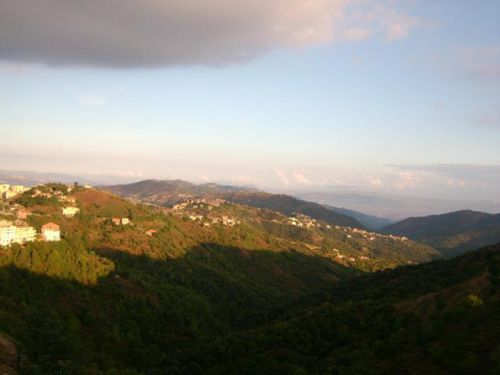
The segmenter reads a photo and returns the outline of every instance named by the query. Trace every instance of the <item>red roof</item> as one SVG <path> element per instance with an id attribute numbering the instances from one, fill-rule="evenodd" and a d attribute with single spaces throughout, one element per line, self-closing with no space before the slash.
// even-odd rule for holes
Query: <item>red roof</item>
<path id="1" fill-rule="evenodd" d="M 53 230 L 55 231 L 60 230 L 60 226 L 54 223 L 50 222 L 45 224 L 41 227 L 42 231 L 47 230 Z"/>

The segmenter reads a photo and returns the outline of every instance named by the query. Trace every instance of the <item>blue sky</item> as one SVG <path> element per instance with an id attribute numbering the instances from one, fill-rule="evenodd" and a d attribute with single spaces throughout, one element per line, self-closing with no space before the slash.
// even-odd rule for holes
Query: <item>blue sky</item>
<path id="1" fill-rule="evenodd" d="M 197 12 L 195 18 L 179 18 L 177 28 L 180 40 L 162 36 L 152 52 L 143 48 L 152 39 L 150 34 L 125 35 L 123 40 L 110 25 L 137 20 L 110 18 L 94 25 L 95 33 L 78 32 L 78 22 L 64 24 L 54 12 L 40 15 L 41 32 L 28 30 L 34 20 L 26 14 L 31 0 L 20 0 L 18 8 L 12 6 L 12 25 L 0 26 L 0 126 L 3 135 L 0 168 L 58 172 L 117 175 L 138 179 L 148 177 L 227 182 L 277 189 L 321 189 L 334 186 L 378 192 L 464 199 L 500 199 L 500 3 L 496 1 L 431 1 L 321 0 L 309 2 L 305 13 L 304 1 L 294 0 L 288 8 L 270 7 L 267 2 L 243 2 L 241 12 L 255 12 L 257 18 L 230 23 L 227 18 L 240 20 L 239 8 L 231 9 L 226 1 L 220 0 L 220 11 Z M 166 2 L 158 21 L 178 11 Z M 213 19 L 218 23 L 228 22 L 224 36 L 212 27 Z M 186 24 L 209 26 L 192 36 Z M 26 22 L 26 33 L 18 37 L 12 30 Z M 161 54 L 156 52 L 168 44 L 180 47 Z M 104 12 L 96 1 L 89 14 Z M 127 51 L 136 38 L 138 42 L 133 54 Z M 67 31 L 70 36 L 47 40 Z M 140 2 L 129 1 L 130 6 L 141 7 Z M 270 23 L 274 31 L 266 35 Z M 65 13 L 76 11 L 69 6 Z"/>

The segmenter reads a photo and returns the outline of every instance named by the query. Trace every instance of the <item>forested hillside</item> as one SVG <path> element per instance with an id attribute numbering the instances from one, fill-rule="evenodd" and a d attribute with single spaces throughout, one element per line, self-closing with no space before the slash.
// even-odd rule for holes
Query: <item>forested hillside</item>
<path id="1" fill-rule="evenodd" d="M 403 267 L 338 283 L 331 291 L 310 297 L 292 306 L 284 306 L 272 321 L 260 327 L 236 333 L 179 357 L 171 368 L 189 372 L 189 363 L 194 363 L 205 373 L 214 374 L 223 373 L 246 374 L 264 373 L 269 374 L 327 374 L 499 374 L 500 367 L 500 244 L 453 260 L 437 261 L 423 265 Z"/>
<path id="2" fill-rule="evenodd" d="M 406 236 L 434 247 L 446 256 L 454 256 L 459 255 L 486 245 L 494 244 L 500 241 L 500 214 L 495 215 L 481 212 L 467 210 L 444 214 L 413 218 L 409 218 L 388 226 L 383 229 L 384 232 L 402 236 Z"/>
<path id="3" fill-rule="evenodd" d="M 0 330 L 15 341 L 23 373 L 88 373 L 113 370 L 119 373 L 163 373 L 165 368 L 174 368 L 178 351 L 190 353 L 193 347 L 203 347 L 217 339 L 238 331 L 259 327 L 278 313 L 282 306 L 300 301 L 308 296 L 326 291 L 341 280 L 350 279 L 364 273 L 411 263 L 426 262 L 439 256 L 433 249 L 400 237 L 381 235 L 354 228 L 335 226 L 301 215 L 288 217 L 273 211 L 236 204 L 223 200 L 188 200 L 170 209 L 129 202 L 112 194 L 92 189 L 77 188 L 70 193 L 62 184 L 36 188 L 45 193 L 44 199 L 32 198 L 34 191 L 28 191 L 11 203 L 29 206 L 28 224 L 38 229 L 46 222 L 55 222 L 61 227 L 61 242 L 37 242 L 0 248 Z M 66 201 L 72 201 L 81 210 L 73 217 L 64 217 L 60 212 Z M 116 224 L 115 218 L 128 218 L 129 224 Z M 198 365 L 194 362 L 193 369 L 177 369 L 185 372 L 196 371 Z"/>

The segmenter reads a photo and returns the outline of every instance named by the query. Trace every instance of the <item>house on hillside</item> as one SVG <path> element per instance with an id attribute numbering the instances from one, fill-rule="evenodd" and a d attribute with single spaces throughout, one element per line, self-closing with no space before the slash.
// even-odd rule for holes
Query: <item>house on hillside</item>
<path id="1" fill-rule="evenodd" d="M 27 218 L 31 213 L 29 210 L 23 208 L 16 210 L 16 215 L 17 219 L 22 220 L 26 220 Z"/>
<path id="2" fill-rule="evenodd" d="M 16 229 L 15 238 L 14 242 L 21 244 L 23 244 L 27 242 L 30 242 L 35 241 L 37 233 L 35 229 L 36 228 L 34 228 L 30 226 L 24 225 L 22 226 L 17 226 Z"/>
<path id="3" fill-rule="evenodd" d="M 121 218 L 113 217 L 111 220 L 112 224 L 115 225 L 126 225 L 130 224 L 130 219 L 125 217 Z"/>
<path id="4" fill-rule="evenodd" d="M 20 194 L 30 189 L 22 185 L 12 185 L 11 187 L 10 185 L 10 190 L 16 194 Z"/>
<path id="5" fill-rule="evenodd" d="M 16 231 L 16 227 L 11 222 L 3 220 L 4 221 L 0 221 L 0 246 L 7 246 L 14 242 L 15 240 Z"/>
<path id="6" fill-rule="evenodd" d="M 6 221 L 0 221 L 0 246 L 8 246 L 14 243 L 22 244 L 36 240 L 36 232 L 35 228 L 26 225 L 18 226 L 14 225 L 12 222 Z"/>
<path id="7" fill-rule="evenodd" d="M 2 197 L 7 200 L 12 198 L 16 196 L 17 194 L 14 192 L 10 191 L 6 191 L 2 193 Z"/>
<path id="8" fill-rule="evenodd" d="M 80 210 L 78 207 L 68 206 L 70 207 L 64 207 L 62 208 L 62 212 L 63 216 L 70 218 L 74 217 Z"/>
<path id="9" fill-rule="evenodd" d="M 50 222 L 41 227 L 42 239 L 45 241 L 49 242 L 60 241 L 61 237 L 60 236 L 60 226 L 54 223 Z"/>
<path id="10" fill-rule="evenodd" d="M 156 232 L 157 234 L 157 230 L 151 229 L 150 229 L 145 232 L 146 234 L 147 235 L 152 237 Z"/>

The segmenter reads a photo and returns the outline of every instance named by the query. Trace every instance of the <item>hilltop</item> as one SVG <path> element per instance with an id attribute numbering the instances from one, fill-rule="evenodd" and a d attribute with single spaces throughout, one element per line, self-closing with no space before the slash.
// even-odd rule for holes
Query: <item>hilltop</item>
<path id="1" fill-rule="evenodd" d="M 198 185 L 180 180 L 146 180 L 131 184 L 117 185 L 102 187 L 106 190 L 124 197 L 131 198 L 163 206 L 170 206 L 188 198 L 222 198 L 230 201 L 260 208 L 266 208 L 288 215 L 298 213 L 307 215 L 315 219 L 324 221 L 330 224 L 364 228 L 356 219 L 327 208 L 317 203 L 301 200 L 291 196 L 282 194 L 272 194 L 249 188 L 215 184 L 211 183 Z"/>
<path id="2" fill-rule="evenodd" d="M 452 256 L 476 249 L 482 246 L 496 243 L 500 241 L 500 214 L 490 214 L 468 210 L 464 210 L 445 214 L 411 218 L 406 219 L 388 226 L 382 230 L 386 233 L 391 233 L 396 235 L 405 236 L 432 246 L 447 256 Z"/>

